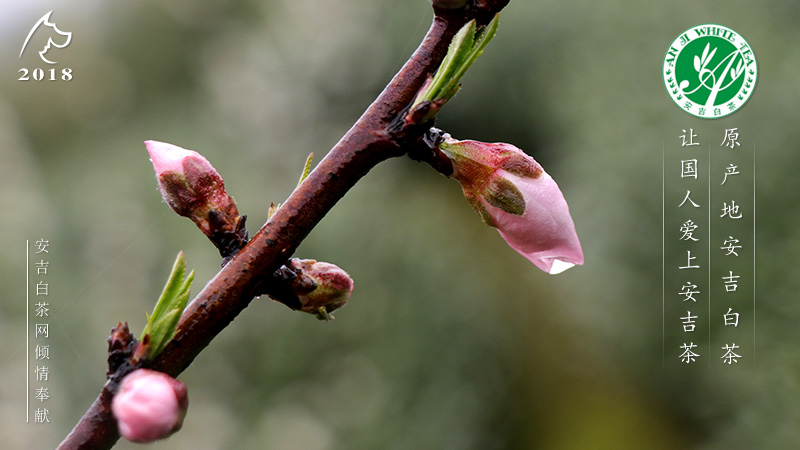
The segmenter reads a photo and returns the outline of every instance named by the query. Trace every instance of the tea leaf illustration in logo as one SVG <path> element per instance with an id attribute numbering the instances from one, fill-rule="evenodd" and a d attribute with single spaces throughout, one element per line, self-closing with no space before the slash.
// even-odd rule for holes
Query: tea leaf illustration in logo
<path id="1" fill-rule="evenodd" d="M 724 26 L 713 24 L 704 24 L 691 28 L 678 36 L 670 46 L 665 56 L 663 70 L 665 86 L 670 96 L 682 109 L 695 116 L 705 118 L 719 118 L 736 111 L 751 96 L 757 73 L 757 64 L 752 50 L 749 45 L 739 34 Z"/>

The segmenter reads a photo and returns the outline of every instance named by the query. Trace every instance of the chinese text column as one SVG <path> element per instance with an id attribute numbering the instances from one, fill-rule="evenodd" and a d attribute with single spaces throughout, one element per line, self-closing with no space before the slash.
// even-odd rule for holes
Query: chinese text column
<path id="1" fill-rule="evenodd" d="M 33 379 L 32 389 L 28 393 L 33 403 L 33 423 L 49 423 L 51 413 L 48 404 L 50 397 L 49 383 L 50 379 L 50 347 L 49 343 L 50 333 L 50 325 L 49 321 L 51 288 L 49 280 L 50 262 L 50 241 L 45 239 L 37 239 L 32 249 L 33 256 L 32 267 L 28 267 L 29 271 L 34 274 L 33 297 L 29 299 L 29 310 L 33 315 L 27 319 L 33 323 L 32 338 L 33 336 L 32 347 L 27 350 L 33 354 L 33 367 L 27 368 L 31 373 L 27 374 Z"/>
<path id="2" fill-rule="evenodd" d="M 711 260 L 711 292 L 714 300 L 711 305 L 712 323 L 712 347 L 716 364 L 734 366 L 754 357 L 754 284 L 755 280 L 754 249 L 755 220 L 754 183 L 754 145 L 752 140 L 740 134 L 738 128 L 726 128 L 719 131 L 714 144 L 712 171 Z"/>
<path id="3" fill-rule="evenodd" d="M 709 237 L 709 158 L 708 139 L 695 129 L 682 129 L 669 145 L 665 144 L 664 171 L 664 293 L 664 357 L 670 364 L 693 365 L 707 360 L 709 356 L 709 293 L 708 289 L 709 267 L 708 241 Z"/>

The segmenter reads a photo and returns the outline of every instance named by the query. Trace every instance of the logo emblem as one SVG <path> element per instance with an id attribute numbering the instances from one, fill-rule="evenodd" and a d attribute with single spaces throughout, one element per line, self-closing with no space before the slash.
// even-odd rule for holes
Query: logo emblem
<path id="1" fill-rule="evenodd" d="M 68 46 L 71 40 L 72 34 L 71 32 L 64 32 L 58 29 L 55 23 L 49 21 L 50 17 L 53 11 L 52 10 L 43 16 L 34 24 L 24 42 L 20 52 L 19 57 L 21 59 L 23 53 L 31 38 L 36 31 L 41 26 L 52 28 L 54 32 L 62 38 L 63 42 L 59 44 L 54 41 L 52 36 L 48 38 L 47 42 L 43 49 L 38 52 L 41 59 L 48 64 L 56 64 L 56 62 L 50 60 L 45 57 L 45 54 L 50 50 L 51 46 L 55 46 L 57 48 L 64 48 Z"/>
<path id="2" fill-rule="evenodd" d="M 667 92 L 676 104 L 690 114 L 702 118 L 714 119 L 726 116 L 738 110 L 751 96 L 757 79 L 758 69 L 754 54 L 750 46 L 741 35 L 724 26 L 713 24 L 703 24 L 691 28 L 680 35 L 672 42 L 665 56 L 663 67 L 663 75 Z"/>

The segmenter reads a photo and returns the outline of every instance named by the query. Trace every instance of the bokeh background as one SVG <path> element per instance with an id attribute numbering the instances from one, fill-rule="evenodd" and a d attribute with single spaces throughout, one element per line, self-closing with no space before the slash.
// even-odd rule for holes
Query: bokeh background
<path id="1" fill-rule="evenodd" d="M 552 277 L 535 269 L 478 220 L 454 182 L 407 158 L 387 161 L 365 177 L 318 226 L 295 255 L 337 263 L 351 273 L 357 285 L 349 305 L 329 324 L 265 299 L 256 300 L 180 377 L 188 386 L 191 403 L 183 430 L 154 449 L 712 449 L 795 448 L 800 439 L 800 376 L 798 288 L 800 128 L 796 125 L 800 103 L 800 7 L 794 1 L 512 1 L 502 16 L 498 35 L 464 80 L 462 92 L 442 111 L 439 125 L 457 138 L 512 142 L 534 156 L 559 183 L 569 203 L 586 257 L 586 265 Z M 308 152 L 321 157 L 351 125 L 414 50 L 433 17 L 428 2 L 376 0 L 4 1 L 0 30 L 0 343 L 0 436 L 3 448 L 51 449 L 64 437 L 95 397 L 104 381 L 106 337 L 117 321 L 127 321 L 138 335 L 180 249 L 197 273 L 194 293 L 219 269 L 218 253 L 192 223 L 173 214 L 160 198 L 142 140 L 162 140 L 200 151 L 217 167 L 254 233 L 265 220 L 269 203 L 282 201 L 292 190 Z M 662 149 L 689 127 L 708 135 L 726 127 L 738 127 L 743 143 L 757 143 L 757 274 L 756 359 L 743 359 L 738 365 L 698 364 L 688 368 L 666 363 L 662 352 L 661 209 Z M 665 93 L 660 71 L 667 45 L 688 27 L 707 22 L 723 23 L 744 35 L 755 51 L 761 73 L 753 96 L 741 111 L 711 124 L 680 112 Z M 50 239 L 50 398 L 51 424 L 25 424 L 25 243 Z M 59 66 L 74 69 L 70 82 L 18 81 L 20 68 L 42 65 L 32 50 L 18 59 L 19 49 L 31 25 L 49 9 L 60 29 L 73 32 L 73 43 L 57 53 Z M 141 448 L 121 441 L 116 449 Z"/>

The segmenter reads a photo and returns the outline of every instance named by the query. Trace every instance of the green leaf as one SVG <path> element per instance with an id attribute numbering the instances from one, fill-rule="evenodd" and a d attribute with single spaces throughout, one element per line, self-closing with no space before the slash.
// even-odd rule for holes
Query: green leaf
<path id="1" fill-rule="evenodd" d="M 156 318 L 164 314 L 173 298 L 178 295 L 185 273 L 185 259 L 182 250 L 178 255 L 172 269 L 171 274 L 154 309 L 152 316 Z"/>
<path id="2" fill-rule="evenodd" d="M 475 20 L 468 22 L 457 32 L 450 44 L 446 55 L 430 82 L 417 96 L 411 108 L 412 109 L 424 101 L 433 102 L 441 100 L 440 106 L 453 97 L 460 88 L 459 82 L 466 72 L 482 53 L 486 46 L 496 33 L 499 15 L 495 15 L 491 22 L 478 33 Z M 435 110 L 431 115 L 435 114 Z"/>
<path id="3" fill-rule="evenodd" d="M 178 310 L 173 310 L 161 317 L 161 320 L 156 323 L 151 334 L 151 342 L 150 357 L 152 358 L 159 354 L 175 334 L 175 328 L 182 312 Z"/>
<path id="4" fill-rule="evenodd" d="M 498 25 L 498 15 L 497 14 L 487 26 L 476 38 L 475 36 L 473 45 L 468 53 L 464 54 L 462 63 L 457 66 L 458 68 L 450 84 L 454 88 L 456 88 L 460 80 L 466 72 L 482 53 L 487 44 L 489 43 L 496 33 Z"/>
<path id="5" fill-rule="evenodd" d="M 185 268 L 184 252 L 180 252 L 173 266 L 171 274 L 155 307 L 152 314 L 147 315 L 147 323 L 140 338 L 141 342 L 146 335 L 150 334 L 150 351 L 148 357 L 151 359 L 157 356 L 158 354 L 174 336 L 178 321 L 188 301 L 190 290 L 194 277 L 194 271 L 190 272 L 184 280 Z"/>
<path id="6" fill-rule="evenodd" d="M 297 186 L 299 187 L 305 179 L 309 174 L 311 170 L 312 160 L 313 162 L 314 152 L 310 153 L 305 163 L 304 168 L 299 179 Z"/>
<path id="7" fill-rule="evenodd" d="M 457 84 L 459 80 L 456 75 L 460 66 L 468 60 L 468 56 L 474 44 L 474 40 L 476 24 L 474 19 L 465 25 L 456 34 L 448 47 L 448 51 L 439 69 L 435 75 L 430 90 L 433 98 L 427 100 L 433 101 L 439 98 L 451 98 L 453 95 L 448 96 L 452 90 L 453 83 Z"/>

